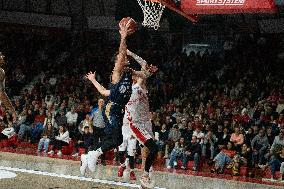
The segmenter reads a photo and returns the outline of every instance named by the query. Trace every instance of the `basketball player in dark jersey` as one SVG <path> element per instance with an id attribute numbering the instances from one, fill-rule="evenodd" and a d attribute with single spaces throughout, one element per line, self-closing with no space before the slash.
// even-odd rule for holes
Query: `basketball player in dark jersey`
<path id="1" fill-rule="evenodd" d="M 98 83 L 95 77 L 95 73 L 91 72 L 86 75 L 86 78 L 89 79 L 101 94 L 108 97 L 107 101 L 104 106 L 103 111 L 103 116 L 105 123 L 105 136 L 99 148 L 81 156 L 81 168 L 80 166 L 81 175 L 84 175 L 87 167 L 89 168 L 91 172 L 95 172 L 97 161 L 100 155 L 119 146 L 123 141 L 122 128 L 125 106 L 128 102 L 130 98 L 132 91 L 132 74 L 136 75 L 139 77 L 145 78 L 146 73 L 139 71 L 135 71 L 127 67 L 128 63 L 127 58 L 127 50 L 126 39 L 129 34 L 129 22 L 125 25 L 120 26 L 120 30 L 121 38 L 119 50 L 111 78 L 110 90 L 108 90 Z"/>

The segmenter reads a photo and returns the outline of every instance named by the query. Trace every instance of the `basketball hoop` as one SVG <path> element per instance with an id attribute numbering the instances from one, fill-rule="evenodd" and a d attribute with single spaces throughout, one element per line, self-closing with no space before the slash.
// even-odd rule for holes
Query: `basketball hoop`
<path id="1" fill-rule="evenodd" d="M 159 23 L 163 13 L 165 6 L 161 4 L 159 0 L 137 0 L 138 2 L 138 3 L 142 9 L 144 14 L 144 20 L 142 24 L 144 26 L 148 27 L 153 28 L 156 30 L 160 27 Z"/>

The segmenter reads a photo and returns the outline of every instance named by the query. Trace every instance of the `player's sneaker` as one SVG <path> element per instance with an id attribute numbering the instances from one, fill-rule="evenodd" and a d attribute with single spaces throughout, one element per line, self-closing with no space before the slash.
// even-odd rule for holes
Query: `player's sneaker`
<path id="1" fill-rule="evenodd" d="M 98 151 L 89 151 L 88 156 L 88 161 L 87 159 L 88 163 L 88 167 L 91 172 L 95 172 L 96 167 L 98 158 L 99 158 L 100 154 Z"/>
<path id="2" fill-rule="evenodd" d="M 123 177 L 123 174 L 126 168 L 125 166 L 120 166 L 118 172 L 118 177 Z"/>
<path id="3" fill-rule="evenodd" d="M 82 154 L 81 157 L 81 163 L 80 170 L 81 176 L 85 176 L 85 173 L 88 166 L 88 155 L 86 154 Z"/>
<path id="4" fill-rule="evenodd" d="M 54 155 L 54 151 L 52 150 L 48 152 L 48 155 Z"/>
<path id="5" fill-rule="evenodd" d="M 136 180 L 136 176 L 133 170 L 132 172 L 131 170 L 130 175 L 130 180 Z"/>
<path id="6" fill-rule="evenodd" d="M 142 175 L 140 179 L 141 184 L 142 188 L 146 188 L 150 189 L 154 188 L 154 183 L 150 178 L 148 175 Z"/>

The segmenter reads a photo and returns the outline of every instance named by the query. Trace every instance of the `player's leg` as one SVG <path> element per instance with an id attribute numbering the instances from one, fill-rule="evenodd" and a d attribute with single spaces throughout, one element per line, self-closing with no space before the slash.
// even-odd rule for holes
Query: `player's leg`
<path id="1" fill-rule="evenodd" d="M 119 147 L 119 151 L 118 153 L 120 165 L 118 172 L 118 177 L 122 177 L 123 175 L 124 170 L 126 169 L 125 160 L 125 154 L 127 147 L 127 138 L 125 138 L 124 137 L 123 142 Z"/>
<path id="2" fill-rule="evenodd" d="M 153 182 L 150 178 L 149 173 L 156 155 L 158 152 L 158 147 L 154 141 L 152 135 L 144 128 L 136 127 L 136 125 L 132 122 L 131 121 L 130 128 L 131 128 L 133 133 L 140 143 L 141 144 L 146 147 L 148 148 L 149 152 L 148 156 L 146 158 L 145 163 L 144 172 L 140 180 L 143 187 L 150 188 L 154 187 L 154 183 Z"/>
<path id="3" fill-rule="evenodd" d="M 136 138 L 133 137 L 133 136 L 128 139 L 127 154 L 127 158 L 129 163 L 130 173 L 130 180 L 136 180 L 136 176 L 134 171 L 135 165 L 135 160 L 136 148 L 137 142 Z"/>
<path id="4" fill-rule="evenodd" d="M 87 168 L 88 166 L 88 154 L 82 154 L 81 157 L 81 163 L 80 170 L 81 176 L 84 176 Z"/>
<path id="5" fill-rule="evenodd" d="M 123 140 L 122 132 L 121 130 L 121 126 L 119 127 L 120 126 L 116 124 L 112 129 L 109 133 L 106 133 L 106 137 L 103 139 L 101 147 L 96 150 L 92 151 L 89 151 L 88 156 L 88 166 L 90 170 L 90 171 L 94 172 L 95 170 L 98 158 L 104 153 L 117 147 L 122 144 Z"/>

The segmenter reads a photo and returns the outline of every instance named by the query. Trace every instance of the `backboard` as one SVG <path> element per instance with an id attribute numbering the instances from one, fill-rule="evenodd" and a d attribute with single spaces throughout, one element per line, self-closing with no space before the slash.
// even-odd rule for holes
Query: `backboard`
<path id="1" fill-rule="evenodd" d="M 157 0 L 159 1 L 169 9 L 171 9 L 171 10 L 176 12 L 189 20 L 193 22 L 197 22 L 198 20 L 198 16 L 195 14 L 187 13 L 183 10 L 181 8 L 178 3 L 175 2 L 181 2 L 181 0 Z"/>

